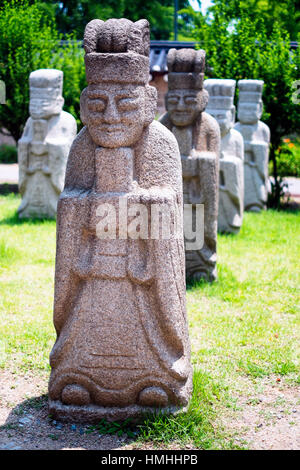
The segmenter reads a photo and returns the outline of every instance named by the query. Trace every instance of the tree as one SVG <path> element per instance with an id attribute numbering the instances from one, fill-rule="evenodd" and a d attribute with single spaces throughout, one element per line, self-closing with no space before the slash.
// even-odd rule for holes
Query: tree
<path id="1" fill-rule="evenodd" d="M 42 13 L 36 5 L 29 6 L 27 2 L 19 2 L 13 0 L 10 2 L 4 2 L 0 10 L 0 79 L 4 81 L 6 86 L 6 104 L 0 107 L 0 127 L 5 127 L 16 140 L 20 139 L 25 119 L 28 114 L 28 105 L 29 87 L 28 80 L 30 72 L 39 68 L 46 68 L 51 62 L 52 52 L 56 45 L 59 38 L 53 21 L 46 20 L 42 17 Z"/>
<path id="2" fill-rule="evenodd" d="M 49 8 L 54 8 L 58 29 L 63 34 L 74 34 L 78 39 L 82 39 L 85 26 L 90 20 L 97 18 L 104 20 L 111 18 L 119 18 L 124 17 L 134 21 L 145 18 L 150 22 L 151 30 L 151 37 L 154 39 L 169 39 L 173 30 L 174 0 L 65 0 L 53 2 L 48 0 L 39 0 L 44 4 L 48 5 Z M 189 5 L 188 0 L 179 0 L 179 8 L 183 8 Z"/>
<path id="3" fill-rule="evenodd" d="M 280 29 L 289 33 L 291 40 L 297 40 L 297 36 L 300 31 L 300 0 L 284 0 L 279 2 L 278 0 L 214 0 L 214 6 L 209 10 L 213 13 L 215 6 L 219 7 L 226 18 L 230 20 L 235 20 L 240 19 L 245 11 L 250 20 L 253 21 L 258 18 L 263 18 L 267 36 L 272 33 L 274 23 L 277 23 Z"/>
<path id="4" fill-rule="evenodd" d="M 215 1 L 215 5 L 210 10 L 210 17 L 206 16 L 203 24 L 203 15 L 194 12 L 189 21 L 197 19 L 198 23 L 194 20 L 194 38 L 200 42 L 200 47 L 206 50 L 207 58 L 207 76 L 215 78 L 250 79 L 263 79 L 265 84 L 263 96 L 264 108 L 263 120 L 270 127 L 271 133 L 270 159 L 273 165 L 273 174 L 275 181 L 272 206 L 279 207 L 281 190 L 280 181 L 277 172 L 277 159 L 281 150 L 283 136 L 299 131 L 300 117 L 300 105 L 293 102 L 293 94 L 296 89 L 292 86 L 299 77 L 300 55 L 300 48 L 290 51 L 290 37 L 287 31 L 281 28 L 280 23 L 274 22 L 272 30 L 268 30 L 263 16 L 251 16 L 246 8 L 240 8 L 239 13 L 240 17 L 232 20 L 224 7 L 227 2 Z"/>
<path id="5" fill-rule="evenodd" d="M 80 92 L 85 85 L 85 77 L 83 55 L 83 51 L 81 47 L 71 42 L 63 48 L 60 45 L 60 36 L 56 30 L 55 19 L 50 10 L 46 16 L 38 3 L 29 4 L 27 0 L 13 0 L 9 2 L 5 0 L 0 7 L 0 80 L 3 80 L 6 86 L 6 105 L 0 105 L 0 128 L 5 128 L 16 141 L 20 138 L 28 115 L 29 97 L 29 74 L 33 71 L 40 68 L 57 68 L 64 71 L 64 87 L 65 109 L 73 114 L 79 123 L 79 100 Z"/>

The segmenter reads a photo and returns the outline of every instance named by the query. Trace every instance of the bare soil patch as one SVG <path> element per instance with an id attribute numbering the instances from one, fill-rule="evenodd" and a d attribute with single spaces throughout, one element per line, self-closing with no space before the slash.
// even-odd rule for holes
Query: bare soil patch
<path id="1" fill-rule="evenodd" d="M 47 401 L 47 377 L 37 377 L 30 374 L 18 376 L 6 371 L 0 371 L 0 450 L 61 450 L 66 449 L 106 450 L 119 449 L 127 450 L 132 448 L 131 440 L 126 437 L 121 437 L 106 435 L 101 436 L 96 432 L 86 434 L 87 426 L 64 424 L 51 419 L 48 412 Z"/>
<path id="2" fill-rule="evenodd" d="M 254 394 L 251 398 L 239 397 L 237 404 L 238 411 L 235 412 L 235 416 L 230 415 L 230 421 L 225 424 L 233 430 L 236 436 L 235 441 L 249 449 L 256 450 L 300 450 L 300 387 L 277 384 L 277 385 L 266 383 L 261 388 L 260 393 Z"/>
<path id="3" fill-rule="evenodd" d="M 49 416 L 47 404 L 47 376 L 37 376 L 30 373 L 21 376 L 8 371 L 0 371 L 0 450 L 66 450 L 70 449 L 93 450 L 115 450 L 148 449 L 158 448 L 149 443 L 141 444 L 125 436 L 120 437 L 108 435 L 100 435 L 96 432 L 86 434 L 88 426 L 64 424 L 54 420 Z M 238 399 L 237 410 L 221 424 L 235 436 L 234 440 L 243 448 L 267 450 L 283 449 L 287 450 L 294 449 L 300 450 L 300 387 L 291 387 L 287 385 L 273 385 L 266 382 L 261 388 L 260 393 L 254 394 L 251 398 L 242 396 Z M 180 448 L 176 444 L 168 446 L 168 450 Z M 190 445 L 185 448 L 194 449 Z"/>

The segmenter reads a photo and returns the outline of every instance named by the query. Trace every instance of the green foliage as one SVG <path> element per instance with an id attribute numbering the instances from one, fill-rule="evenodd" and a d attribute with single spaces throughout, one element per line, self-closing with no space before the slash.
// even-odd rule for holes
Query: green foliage
<path id="1" fill-rule="evenodd" d="M 210 18 L 206 17 L 204 23 L 202 14 L 194 12 L 190 20 L 194 22 L 194 37 L 207 52 L 207 75 L 216 78 L 251 79 L 263 79 L 265 84 L 263 96 L 264 108 L 262 119 L 270 127 L 271 137 L 270 159 L 273 163 L 273 175 L 275 179 L 275 196 L 273 200 L 274 207 L 279 207 L 281 188 L 279 184 L 276 160 L 278 150 L 284 136 L 298 131 L 300 120 L 300 105 L 293 102 L 294 82 L 299 78 L 300 48 L 290 51 L 290 38 L 288 33 L 280 27 L 279 23 L 274 21 L 270 32 L 266 26 L 266 21 L 263 15 L 252 15 L 240 1 L 238 16 L 233 21 L 225 7 L 228 2 L 217 1 L 210 11 Z"/>
<path id="2" fill-rule="evenodd" d="M 64 34 L 74 34 L 78 39 L 82 39 L 85 26 L 90 20 L 97 18 L 104 20 L 111 18 L 120 18 L 124 17 L 134 21 L 144 18 L 149 21 L 151 28 L 151 37 L 154 39 L 169 39 L 173 29 L 174 4 L 173 0 L 79 0 L 70 0 L 51 2 L 48 0 L 39 0 L 50 8 L 54 8 L 57 24 L 60 32 Z M 179 8 L 188 7 L 188 0 L 178 0 Z"/>
<path id="3" fill-rule="evenodd" d="M 64 75 L 63 95 L 65 100 L 64 110 L 72 114 L 76 119 L 79 131 L 83 125 L 80 119 L 80 96 L 81 92 L 87 85 L 85 73 L 84 58 L 84 51 L 80 44 L 76 41 L 72 40 L 72 37 L 69 37 L 69 41 L 58 49 L 53 56 L 52 61 L 53 67 L 63 71 Z"/>
<path id="4" fill-rule="evenodd" d="M 9 2 L 5 1 L 0 10 L 0 79 L 6 83 L 6 104 L 0 106 L 0 127 L 6 128 L 17 141 L 21 136 L 24 125 L 29 114 L 28 110 L 29 102 L 29 75 L 32 71 L 42 68 L 56 68 L 64 71 L 64 92 L 65 104 L 64 109 L 74 115 L 80 125 L 79 112 L 80 93 L 85 84 L 85 73 L 82 47 L 69 37 L 68 45 L 60 46 L 60 36 L 56 29 L 55 18 L 50 16 L 51 10 L 45 15 L 44 10 L 39 3 L 29 4 L 27 0 L 13 0 Z"/>
<path id="5" fill-rule="evenodd" d="M 15 146 L 3 144 L 1 145 L 0 146 L 0 163 L 6 163 L 4 164 L 12 163 L 16 163 L 17 161 L 17 150 Z"/>
<path id="6" fill-rule="evenodd" d="M 6 85 L 6 105 L 0 105 L 0 126 L 7 128 L 16 141 L 21 135 L 25 119 L 28 114 L 29 85 L 28 80 L 30 72 L 39 68 L 47 68 L 51 63 L 52 54 L 59 38 L 53 21 L 48 18 L 43 17 L 42 13 L 37 5 L 28 5 L 27 1 L 21 1 L 13 0 L 10 2 L 4 2 L 0 10 L 0 79 L 4 81 Z"/>
<path id="7" fill-rule="evenodd" d="M 263 17 L 266 28 L 267 34 L 271 34 L 273 29 L 274 21 L 275 21 L 281 29 L 288 32 L 292 40 L 297 40 L 297 35 L 300 31 L 300 4 L 299 0 L 284 0 L 279 2 L 278 0 L 232 0 L 228 1 L 220 0 L 214 0 L 214 5 L 218 6 L 226 17 L 229 20 L 241 18 L 241 17 L 246 10 L 249 19 L 252 21 L 259 17 Z"/>
<path id="8" fill-rule="evenodd" d="M 277 151 L 276 155 L 277 167 L 277 172 L 279 177 L 291 176 L 296 177 L 300 177 L 300 140 L 299 138 L 292 142 L 288 139 L 284 139 L 283 144 Z M 271 172 L 273 172 L 272 163 L 271 161 L 270 168 Z"/>
<path id="9" fill-rule="evenodd" d="M 267 203 L 268 207 L 277 207 L 277 209 L 280 209 L 280 207 L 283 207 L 282 203 L 288 187 L 288 184 L 281 176 L 277 175 L 277 180 L 271 180 L 270 183 L 270 187 L 271 185 L 270 191 L 268 194 L 268 198 Z M 279 201 L 279 205 L 277 202 L 277 197 Z"/>

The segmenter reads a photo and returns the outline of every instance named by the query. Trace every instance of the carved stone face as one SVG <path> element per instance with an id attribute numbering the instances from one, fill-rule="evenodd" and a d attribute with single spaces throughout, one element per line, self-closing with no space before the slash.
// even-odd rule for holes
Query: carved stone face
<path id="1" fill-rule="evenodd" d="M 194 90 L 185 89 L 181 90 L 170 90 L 167 95 L 166 100 L 166 106 L 171 120 L 175 126 L 187 126 L 192 124 L 197 118 L 200 113 L 204 111 L 207 101 L 206 97 L 207 93 L 205 90 Z"/>
<path id="2" fill-rule="evenodd" d="M 262 103 L 252 102 L 243 102 L 238 104 L 238 119 L 241 123 L 250 124 L 254 124 L 261 118 L 262 112 Z"/>
<path id="3" fill-rule="evenodd" d="M 216 119 L 219 125 L 221 134 L 222 137 L 228 133 L 233 126 L 234 122 L 234 118 L 235 108 L 231 109 L 233 110 L 219 109 L 207 109 L 207 112 Z"/>
<path id="4" fill-rule="evenodd" d="M 43 88 L 40 89 L 40 92 L 36 87 L 33 93 L 32 90 L 30 94 L 30 99 L 29 110 L 30 114 L 33 119 L 47 119 L 54 115 L 60 114 L 62 110 L 64 104 L 64 100 L 61 96 L 57 96 L 57 94 L 51 90 L 47 91 Z"/>
<path id="5" fill-rule="evenodd" d="M 113 148 L 131 146 L 138 141 L 147 122 L 147 95 L 145 87 L 132 84 L 104 84 L 98 85 L 88 85 L 87 92 L 85 118 L 88 129 L 93 140 L 98 145 L 104 147 Z"/>

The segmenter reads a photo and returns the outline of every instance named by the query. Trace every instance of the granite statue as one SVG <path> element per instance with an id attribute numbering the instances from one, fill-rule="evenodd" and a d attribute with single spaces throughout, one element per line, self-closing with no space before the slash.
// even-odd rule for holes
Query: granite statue
<path id="1" fill-rule="evenodd" d="M 266 208 L 268 189 L 268 161 L 269 155 L 270 133 L 269 127 L 260 120 L 263 108 L 262 98 L 263 80 L 239 80 L 238 85 L 239 90 L 238 111 L 238 121 L 233 128 L 240 132 L 244 139 L 244 207 L 246 211 L 251 211 L 258 212 Z"/>
<path id="2" fill-rule="evenodd" d="M 88 85 L 81 95 L 81 118 L 84 126 L 73 143 L 68 160 L 64 190 L 58 204 L 57 247 L 55 281 L 54 318 L 57 339 L 50 356 L 51 372 L 49 387 L 49 405 L 51 414 L 62 420 L 96 422 L 101 418 L 113 420 L 137 417 L 146 412 L 175 412 L 188 404 L 192 389 L 192 374 L 185 302 L 184 245 L 182 228 L 168 238 L 151 237 L 147 231 L 130 229 L 134 223 L 133 209 L 138 205 L 138 212 L 149 214 L 153 207 L 162 205 L 182 219 L 182 179 L 180 157 L 177 143 L 172 133 L 154 119 L 156 108 L 156 90 L 148 85 L 150 35 L 148 22 L 144 20 L 133 22 L 126 19 L 111 19 L 106 21 L 94 20 L 87 24 L 84 35 L 86 77 Z"/>
<path id="3" fill-rule="evenodd" d="M 184 203 L 193 205 L 204 204 L 204 243 L 202 248 L 198 250 L 185 250 L 186 262 L 186 275 L 188 279 L 214 281 L 217 276 L 217 253 L 218 182 L 219 173 L 220 130 L 217 122 L 214 118 L 204 111 L 208 102 L 208 93 L 203 88 L 203 84 L 205 65 L 205 51 L 189 49 L 170 49 L 167 60 L 168 64 L 168 92 L 166 96 L 166 106 L 167 112 L 160 118 L 160 122 L 170 129 L 178 141 L 181 157 L 183 177 L 183 185 Z"/>
<path id="4" fill-rule="evenodd" d="M 221 143 L 219 179 L 219 197 L 218 220 L 218 231 L 226 233 L 239 233 L 242 224 L 244 207 L 244 147 L 243 138 L 241 134 L 233 128 L 235 120 L 235 111 L 234 100 L 236 81 L 228 79 L 207 79 L 204 83 L 204 88 L 209 92 L 209 99 L 206 111 L 216 119 L 220 127 L 221 137 Z"/>
<path id="5" fill-rule="evenodd" d="M 63 72 L 55 69 L 40 69 L 31 73 L 29 78 L 30 88 L 30 104 L 29 108 L 30 116 L 27 121 L 21 138 L 18 142 L 19 188 L 22 198 L 18 211 L 19 218 L 42 217 L 54 218 L 56 214 L 58 197 L 63 189 L 68 154 L 72 143 L 76 135 L 77 127 L 74 117 L 63 110 L 64 100 L 62 96 L 63 80 Z"/>

